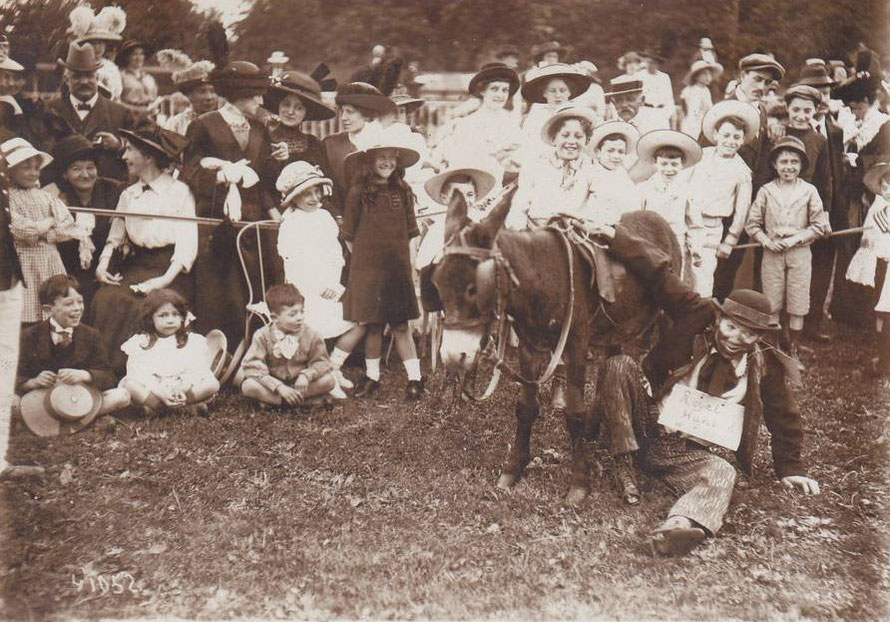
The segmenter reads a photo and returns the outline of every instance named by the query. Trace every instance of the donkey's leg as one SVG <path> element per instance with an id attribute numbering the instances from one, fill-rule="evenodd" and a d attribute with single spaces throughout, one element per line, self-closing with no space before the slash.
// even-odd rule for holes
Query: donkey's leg
<path id="1" fill-rule="evenodd" d="M 589 470 L 587 436 L 585 432 L 590 426 L 591 413 L 584 405 L 584 389 L 586 373 L 586 353 L 589 336 L 586 331 L 573 331 L 564 358 L 566 364 L 567 406 L 564 414 L 566 426 L 570 438 L 571 456 L 571 478 L 570 487 L 564 501 L 566 505 L 573 506 L 579 505 L 589 493 Z"/>
<path id="2" fill-rule="evenodd" d="M 511 488 L 518 482 L 531 458 L 530 451 L 530 441 L 533 423 L 539 417 L 539 408 L 537 400 L 538 386 L 533 384 L 523 386 L 519 401 L 516 406 L 516 428 L 514 442 L 509 456 L 502 470 L 498 483 L 499 488 Z M 520 350 L 520 364 L 521 374 L 526 378 L 535 378 L 539 367 L 536 355 L 523 346 Z"/>

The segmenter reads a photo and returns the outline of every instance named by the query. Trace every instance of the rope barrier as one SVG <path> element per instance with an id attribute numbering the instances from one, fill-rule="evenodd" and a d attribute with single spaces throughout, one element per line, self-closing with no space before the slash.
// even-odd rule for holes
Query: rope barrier
<path id="1" fill-rule="evenodd" d="M 142 212 L 120 212 L 113 210 L 96 208 L 74 207 L 68 207 L 69 211 L 76 213 L 87 213 L 112 218 L 143 218 L 167 220 L 186 222 L 193 222 L 205 226 L 216 226 L 225 222 L 225 220 L 217 218 L 154 214 Z M 255 225 L 259 228 L 275 230 L 279 228 L 280 223 L 272 221 L 265 221 L 259 224 L 249 221 L 232 221 L 232 225 L 237 228 L 242 228 Z"/>

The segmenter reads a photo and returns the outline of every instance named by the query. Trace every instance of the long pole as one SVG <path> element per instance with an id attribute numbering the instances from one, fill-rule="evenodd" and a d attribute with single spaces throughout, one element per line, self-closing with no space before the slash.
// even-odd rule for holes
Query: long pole
<path id="1" fill-rule="evenodd" d="M 69 211 L 76 213 L 86 213 L 113 218 L 142 218 L 168 220 L 187 222 L 193 222 L 205 226 L 215 226 L 224 223 L 224 219 L 193 216 L 165 215 L 141 212 L 121 212 L 114 210 L 96 208 L 74 207 L 68 207 Z M 242 228 L 249 225 L 255 225 L 259 228 L 266 229 L 278 229 L 279 223 L 265 222 L 259 224 L 248 221 L 232 221 L 233 226 L 237 228 Z"/>

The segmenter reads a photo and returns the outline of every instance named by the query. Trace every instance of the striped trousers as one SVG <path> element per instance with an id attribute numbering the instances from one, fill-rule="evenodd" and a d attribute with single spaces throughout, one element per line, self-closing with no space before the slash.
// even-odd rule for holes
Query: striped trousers
<path id="1" fill-rule="evenodd" d="M 646 390 L 648 384 L 638 363 L 628 356 L 621 355 L 607 358 L 599 371 L 595 409 L 602 423 L 602 428 L 613 454 L 633 452 L 642 447 L 638 462 L 648 473 L 659 478 L 678 497 L 667 516 L 683 516 L 702 526 L 713 536 L 720 529 L 731 498 L 736 476 L 735 468 L 728 462 L 702 446 L 686 439 L 676 433 L 667 433 L 657 425 L 658 412 L 656 403 Z"/>

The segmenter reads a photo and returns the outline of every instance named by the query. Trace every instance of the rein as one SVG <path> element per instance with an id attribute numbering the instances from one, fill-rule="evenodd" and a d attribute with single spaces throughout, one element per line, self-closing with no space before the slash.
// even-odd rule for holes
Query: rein
<path id="1" fill-rule="evenodd" d="M 496 307 L 492 314 L 468 320 L 449 321 L 446 317 L 443 323 L 444 328 L 469 328 L 485 325 L 489 328 L 485 336 L 490 336 L 492 319 L 496 319 L 498 324 L 496 333 L 497 347 L 493 347 L 490 339 L 480 356 L 494 361 L 494 369 L 491 380 L 480 398 L 466 391 L 466 386 L 462 387 L 463 394 L 473 401 L 482 401 L 490 398 L 498 386 L 502 370 L 514 380 L 526 385 L 542 385 L 551 378 L 561 360 L 572 324 L 575 298 L 574 281 L 573 251 L 570 242 L 562 231 L 554 227 L 547 227 L 558 235 L 565 247 L 568 263 L 569 289 L 569 298 L 568 309 L 563 321 L 558 342 L 542 375 L 536 379 L 525 378 L 522 374 L 508 365 L 506 361 L 506 349 L 512 322 L 508 317 L 506 308 L 512 289 L 520 287 L 520 282 L 507 258 L 499 251 L 496 238 L 491 250 L 470 246 L 466 238 L 466 229 L 462 229 L 446 246 L 444 255 L 457 255 L 469 257 L 478 264 L 488 260 L 494 260 L 495 267 Z M 462 384 L 466 385 L 466 375 Z"/>

